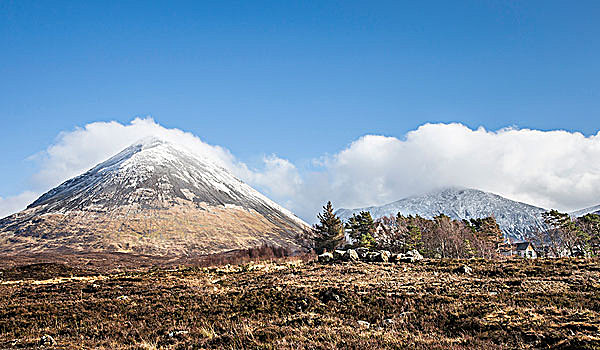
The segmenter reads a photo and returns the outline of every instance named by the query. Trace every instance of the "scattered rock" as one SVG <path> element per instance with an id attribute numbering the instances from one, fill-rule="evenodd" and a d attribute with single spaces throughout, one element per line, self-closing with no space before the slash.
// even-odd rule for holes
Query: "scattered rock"
<path id="1" fill-rule="evenodd" d="M 333 259 L 333 254 L 328 252 L 326 252 L 318 256 L 318 262 L 324 263 L 331 262 Z"/>
<path id="2" fill-rule="evenodd" d="M 340 260 L 344 259 L 344 254 L 345 256 L 346 251 L 342 250 L 334 250 L 333 253 L 333 259 L 336 260 Z"/>
<path id="3" fill-rule="evenodd" d="M 360 320 L 358 320 L 357 323 L 362 327 L 366 328 L 370 328 L 370 323 L 366 321 Z"/>
<path id="4" fill-rule="evenodd" d="M 366 257 L 365 260 L 371 262 L 389 262 L 390 252 L 386 251 L 372 251 L 374 252 L 369 252 Z"/>
<path id="5" fill-rule="evenodd" d="M 41 337 L 39 342 L 41 346 L 53 346 L 57 345 L 57 343 L 52 336 L 48 335 L 49 334 L 45 334 Z"/>
<path id="6" fill-rule="evenodd" d="M 190 332 L 186 330 L 178 330 L 176 331 L 172 331 L 168 333 L 168 337 L 171 338 L 179 336 L 186 335 Z"/>
<path id="7" fill-rule="evenodd" d="M 318 256 L 318 262 L 325 263 L 335 261 L 344 261 L 355 262 L 359 261 L 370 262 L 408 262 L 412 263 L 423 259 L 423 256 L 416 250 L 412 250 L 404 254 L 393 254 L 387 250 L 375 251 L 371 251 L 366 248 L 360 247 L 362 248 L 343 250 L 335 250 L 331 253 L 324 253 Z"/>
<path id="8" fill-rule="evenodd" d="M 378 252 L 368 252 L 365 257 L 364 260 L 368 262 L 378 262 L 380 259 L 380 255 L 382 255 Z"/>
<path id="9" fill-rule="evenodd" d="M 459 273 L 465 274 L 469 275 L 472 274 L 473 270 L 473 269 L 466 265 L 464 265 L 457 269 L 458 274 Z"/>
<path id="10" fill-rule="evenodd" d="M 415 261 L 418 261 L 423 260 L 423 256 L 420 254 L 418 250 L 414 249 L 409 251 L 405 255 L 414 258 L 411 260 Z"/>
<path id="11" fill-rule="evenodd" d="M 350 249 L 346 251 L 344 255 L 344 260 L 354 262 L 359 261 L 359 256 L 356 250 L 352 249 Z"/>
<path id="12" fill-rule="evenodd" d="M 367 248 L 359 247 L 361 248 L 357 248 L 356 251 L 359 257 L 359 259 L 363 260 L 366 259 L 368 252 L 369 254 L 369 249 Z"/>

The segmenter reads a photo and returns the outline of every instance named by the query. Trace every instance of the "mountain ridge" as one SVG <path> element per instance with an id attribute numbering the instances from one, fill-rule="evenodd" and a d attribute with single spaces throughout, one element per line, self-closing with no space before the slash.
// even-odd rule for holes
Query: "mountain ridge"
<path id="1" fill-rule="evenodd" d="M 467 219 L 494 216 L 506 236 L 515 239 L 524 239 L 530 234 L 538 230 L 545 230 L 545 225 L 541 216 L 545 209 L 524 203 L 510 200 L 498 195 L 480 190 L 458 187 L 448 187 L 422 194 L 408 197 L 383 205 L 352 209 L 337 209 L 336 214 L 344 220 L 361 211 L 369 211 L 374 218 L 379 218 L 384 216 L 395 215 L 399 212 L 403 215 L 418 215 L 430 219 L 436 215 L 443 214 L 455 219 Z"/>
<path id="2" fill-rule="evenodd" d="M 590 207 L 574 211 L 569 213 L 570 216 L 575 218 L 583 216 L 589 214 L 596 214 L 600 215 L 600 205 Z"/>

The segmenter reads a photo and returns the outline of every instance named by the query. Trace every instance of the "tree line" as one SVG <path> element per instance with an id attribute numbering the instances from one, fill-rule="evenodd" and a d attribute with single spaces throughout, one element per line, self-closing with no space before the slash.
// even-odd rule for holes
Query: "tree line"
<path id="1" fill-rule="evenodd" d="M 345 222 L 336 216 L 331 202 L 328 202 L 318 216 L 319 223 L 314 226 L 315 236 L 315 247 L 317 252 L 331 251 L 337 248 L 353 248 L 362 247 L 401 253 L 415 249 L 419 251 L 423 256 L 431 258 L 465 258 L 478 257 L 490 259 L 499 256 L 499 248 L 505 242 L 503 233 L 494 217 L 481 218 L 468 220 L 456 220 L 442 214 L 429 219 L 416 215 L 403 216 L 400 212 L 395 216 L 387 216 L 374 220 L 368 211 L 356 213 Z M 542 256 L 597 256 L 600 252 L 600 215 L 589 214 L 573 220 L 569 215 L 554 210 L 544 214 L 543 218 L 549 230 L 532 233 L 530 240 Z"/>
<path id="2" fill-rule="evenodd" d="M 594 214 L 587 214 L 577 218 L 573 218 L 568 214 L 559 212 L 556 210 L 552 210 L 543 214 L 544 221 L 548 227 L 548 231 L 538 232 L 531 237 L 534 245 L 545 248 L 540 251 L 545 256 L 554 256 L 559 257 L 564 256 L 597 257 L 600 253 L 600 215 Z"/>

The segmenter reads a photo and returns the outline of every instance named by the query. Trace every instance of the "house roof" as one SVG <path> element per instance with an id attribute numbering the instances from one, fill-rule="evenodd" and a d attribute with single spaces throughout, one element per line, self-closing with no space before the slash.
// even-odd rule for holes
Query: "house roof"
<path id="1" fill-rule="evenodd" d="M 532 243 L 528 242 L 520 242 L 518 243 L 514 243 L 516 250 L 526 250 L 529 246 Z"/>

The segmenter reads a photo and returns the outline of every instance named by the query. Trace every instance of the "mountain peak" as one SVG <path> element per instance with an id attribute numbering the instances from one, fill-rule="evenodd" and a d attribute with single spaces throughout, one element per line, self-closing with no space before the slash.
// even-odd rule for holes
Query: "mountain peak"
<path id="1" fill-rule="evenodd" d="M 477 189 L 469 188 L 461 186 L 443 186 L 445 187 L 440 187 L 432 190 L 425 193 L 425 195 L 447 195 L 451 194 L 470 193 L 485 193 L 485 192 Z M 419 196 L 423 196 L 423 194 L 414 196 L 415 197 Z"/>
<path id="2" fill-rule="evenodd" d="M 147 137 L 136 142 L 108 160 L 99 164 L 85 173 L 67 181 L 41 196 L 24 211 L 0 221 L 0 237 L 5 233 L 28 236 L 45 232 L 61 233 L 60 237 L 68 236 L 81 249 L 81 237 L 93 236 L 97 240 L 109 241 L 120 247 L 135 246 L 138 251 L 154 250 L 179 251 L 202 253 L 245 248 L 269 243 L 273 245 L 299 247 L 295 237 L 308 231 L 309 226 L 290 212 L 276 204 L 209 159 L 196 154 L 184 147 L 157 137 Z M 159 233 L 159 243 L 150 243 L 141 238 Z M 133 240 L 132 235 L 141 239 Z"/>
<path id="3" fill-rule="evenodd" d="M 359 211 L 369 211 L 374 218 L 379 218 L 385 216 L 394 216 L 398 213 L 405 215 L 418 215 L 430 219 L 440 214 L 444 214 L 454 219 L 482 218 L 491 216 L 495 217 L 500 227 L 507 236 L 520 239 L 524 238 L 529 234 L 539 229 L 545 229 L 541 214 L 547 210 L 519 202 L 513 201 L 495 194 L 475 189 L 459 187 L 445 187 L 425 194 L 408 197 L 385 205 L 354 209 L 340 209 L 336 212 L 341 218 L 346 219 Z"/>
<path id="4" fill-rule="evenodd" d="M 159 145 L 169 143 L 163 138 L 161 138 L 157 136 L 147 136 L 140 139 L 135 142 L 130 146 L 136 147 L 140 147 L 144 149 L 151 148 Z"/>

